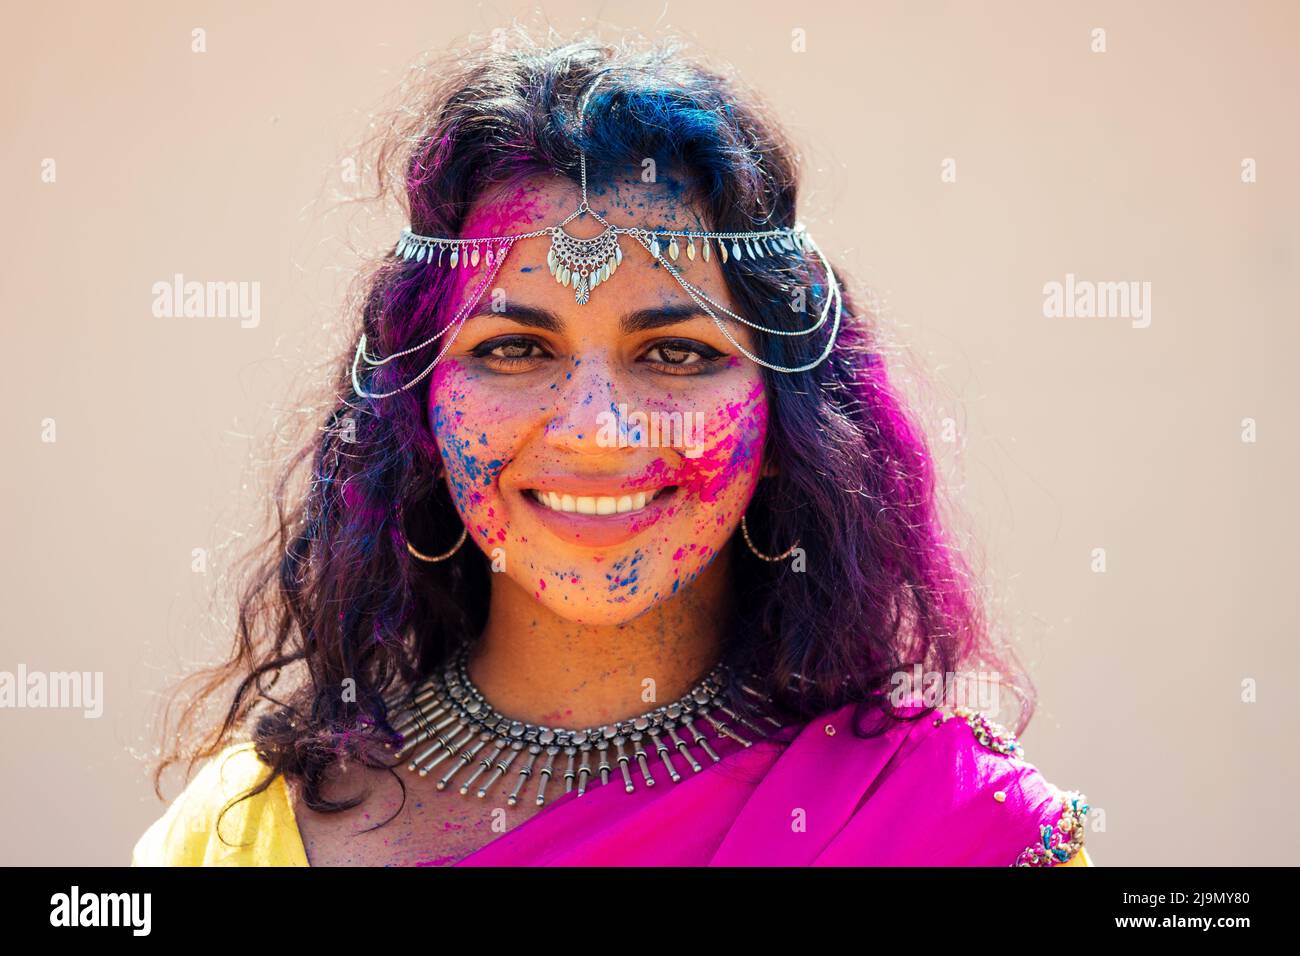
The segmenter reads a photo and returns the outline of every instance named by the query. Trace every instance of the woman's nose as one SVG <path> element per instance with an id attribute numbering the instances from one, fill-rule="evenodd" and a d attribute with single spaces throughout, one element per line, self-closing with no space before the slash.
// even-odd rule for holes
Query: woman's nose
<path id="1" fill-rule="evenodd" d="M 620 388 L 616 374 L 606 361 L 584 358 L 575 360 L 571 371 L 558 389 L 556 405 L 545 429 L 546 441 L 555 448 L 589 453 L 595 450 L 619 447 L 615 437 L 622 418 L 619 413 Z"/>

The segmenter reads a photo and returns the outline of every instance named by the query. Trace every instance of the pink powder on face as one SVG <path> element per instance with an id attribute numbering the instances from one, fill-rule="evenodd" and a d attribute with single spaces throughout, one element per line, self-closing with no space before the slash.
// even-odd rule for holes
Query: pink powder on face
<path id="1" fill-rule="evenodd" d="M 762 380 L 754 382 L 744 400 L 724 404 L 719 414 L 722 422 L 707 429 L 704 452 L 696 459 L 683 456 L 676 470 L 670 470 L 662 460 L 655 461 L 637 481 L 643 482 L 651 480 L 678 485 L 702 503 L 715 503 L 722 497 L 726 490 L 753 468 L 765 435 L 768 417 Z"/>
<path id="2" fill-rule="evenodd" d="M 529 181 L 503 190 L 498 190 L 479 200 L 468 216 L 460 232 L 460 238 L 478 238 L 528 232 L 560 220 L 566 213 L 560 213 L 535 181 Z M 477 268 L 456 268 L 451 275 L 452 284 L 446 300 L 449 306 L 445 311 L 445 319 L 448 323 L 461 312 L 469 299 L 476 298 L 480 301 L 490 291 L 484 285 L 491 271 L 485 258 L 481 258 Z M 523 244 L 547 242 L 545 236 L 515 241 Z M 495 273 L 498 280 L 504 273 L 507 266 L 503 263 Z M 507 255 L 508 260 L 514 258 L 514 244 Z"/>
<path id="3" fill-rule="evenodd" d="M 525 183 L 493 198 L 483 201 L 472 210 L 460 232 L 460 238 L 483 238 L 532 231 L 541 223 L 553 222 L 556 217 L 551 203 L 542 197 L 538 188 Z M 486 256 L 481 256 L 478 267 L 458 267 L 445 273 L 451 284 L 445 288 L 444 306 L 440 320 L 440 328 L 446 329 L 464 311 L 471 300 L 481 302 L 490 291 L 487 286 L 488 277 L 501 278 L 506 267 L 505 263 L 489 265 Z M 457 334 L 468 319 L 462 319 L 452 334 Z M 493 243 L 494 254 L 507 247 Z M 468 254 L 471 247 L 464 247 L 459 251 L 463 255 Z M 545 240 L 540 238 L 534 240 L 517 240 L 526 243 Z M 481 245 L 480 253 L 487 251 L 488 245 Z M 507 251 L 507 259 L 511 258 L 512 244 Z"/>
<path id="4" fill-rule="evenodd" d="M 503 190 L 499 189 L 479 201 L 467 218 L 462 231 L 462 237 L 490 236 L 530 231 L 554 219 L 557 211 L 550 199 L 545 196 L 537 183 L 528 181 Z"/>

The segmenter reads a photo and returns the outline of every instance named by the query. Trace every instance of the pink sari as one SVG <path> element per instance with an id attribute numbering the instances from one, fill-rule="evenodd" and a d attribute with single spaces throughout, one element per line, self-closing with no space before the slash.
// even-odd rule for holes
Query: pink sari
<path id="1" fill-rule="evenodd" d="M 575 790 L 552 798 L 549 807 L 455 864 L 461 866 L 965 866 L 1056 865 L 1074 858 L 1081 847 L 1087 808 L 1080 793 L 1058 790 L 1031 764 L 998 748 L 978 723 L 945 710 L 895 726 L 879 737 L 863 740 L 853 736 L 851 705 L 808 723 L 787 746 L 761 740 L 748 748 L 728 738 L 714 747 L 722 760 L 696 773 L 674 758 L 683 779 L 674 785 L 657 757 L 649 761 L 657 785 L 648 788 L 638 768 L 633 770 L 635 792 L 629 794 L 617 769 L 607 785 L 596 782 L 580 798 Z"/>

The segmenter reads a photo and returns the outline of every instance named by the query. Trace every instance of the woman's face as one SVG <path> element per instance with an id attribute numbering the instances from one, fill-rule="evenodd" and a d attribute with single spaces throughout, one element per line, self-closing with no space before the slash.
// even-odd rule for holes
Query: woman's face
<path id="1" fill-rule="evenodd" d="M 547 271 L 549 235 L 518 241 L 430 378 L 430 420 L 453 499 L 472 537 L 494 563 L 494 587 L 514 587 L 574 622 L 614 624 L 630 620 L 689 585 L 728 543 L 760 477 L 767 419 L 766 398 L 758 365 L 743 357 L 679 285 L 632 237 L 619 236 L 624 261 L 608 281 L 597 286 L 584 306 Z M 559 222 L 577 207 L 580 192 L 567 180 L 547 177 L 479 201 L 466 222 L 464 236 L 498 235 L 544 228 Z M 589 191 L 592 208 L 616 225 L 702 230 L 704 225 L 680 200 L 679 184 L 636 179 Z M 688 258 L 681 239 L 675 263 L 685 279 L 734 312 L 714 247 L 710 262 Z M 454 308 L 470 298 L 486 269 L 482 260 L 478 268 L 459 269 Z M 565 227 L 578 238 L 595 237 L 603 227 L 588 215 Z M 724 317 L 733 336 L 751 352 L 756 347 L 747 327 Z"/>

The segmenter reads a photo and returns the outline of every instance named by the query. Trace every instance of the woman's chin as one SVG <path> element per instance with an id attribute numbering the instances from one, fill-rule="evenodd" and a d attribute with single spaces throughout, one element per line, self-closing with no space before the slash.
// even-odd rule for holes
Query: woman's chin
<path id="1" fill-rule="evenodd" d="M 635 585 L 636 593 L 627 593 L 628 587 L 609 589 L 610 582 L 593 583 L 590 588 L 572 584 L 552 584 L 543 589 L 533 581 L 533 598 L 559 617 L 581 625 L 614 626 L 627 624 L 662 602 L 662 588 L 659 597 L 655 595 L 655 587 L 646 592 L 643 585 Z M 667 586 L 671 592 L 672 581 Z"/>

